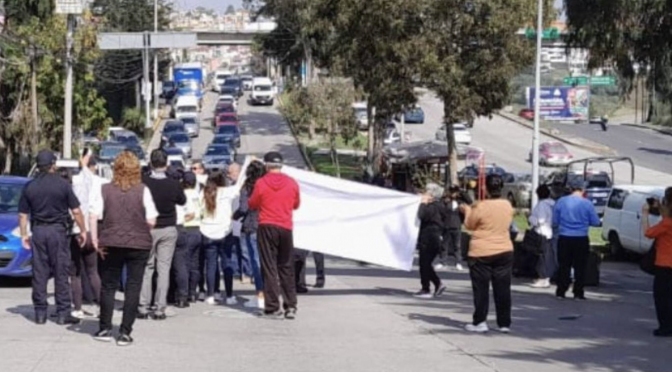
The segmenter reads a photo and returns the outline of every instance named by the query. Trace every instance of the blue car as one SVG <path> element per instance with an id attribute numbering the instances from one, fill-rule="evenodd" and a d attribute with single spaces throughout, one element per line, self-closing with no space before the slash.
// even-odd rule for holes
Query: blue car
<path id="1" fill-rule="evenodd" d="M 425 120 L 425 116 L 424 112 L 421 107 L 417 107 L 412 109 L 406 110 L 404 114 L 404 119 L 405 123 L 409 124 L 410 123 L 423 124 Z M 397 121 L 401 121 L 401 114 L 396 116 Z"/>
<path id="2" fill-rule="evenodd" d="M 18 220 L 18 206 L 22 191 L 25 186 L 30 180 L 29 178 L 9 176 L 0 176 L 0 276 L 21 277 L 32 277 L 32 251 L 23 249 L 21 241 Z"/>

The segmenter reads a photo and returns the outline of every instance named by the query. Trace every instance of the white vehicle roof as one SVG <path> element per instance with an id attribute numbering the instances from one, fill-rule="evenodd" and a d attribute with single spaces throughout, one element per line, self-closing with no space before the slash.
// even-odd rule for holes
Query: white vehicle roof
<path id="1" fill-rule="evenodd" d="M 265 77 L 255 77 L 257 78 L 253 78 L 253 85 L 272 85 L 272 81 L 269 78 Z"/>
<path id="2" fill-rule="evenodd" d="M 203 64 L 200 62 L 188 62 L 186 63 L 181 63 L 174 67 L 176 68 L 203 68 Z"/>
<path id="3" fill-rule="evenodd" d="M 231 95 L 220 95 L 218 98 L 218 100 L 231 100 L 235 101 L 235 97 Z"/>
<path id="4" fill-rule="evenodd" d="M 234 75 L 234 72 L 232 70 L 226 69 L 220 69 L 215 71 L 215 75 Z"/>
<path id="5" fill-rule="evenodd" d="M 466 126 L 464 124 L 460 123 L 455 123 L 457 124 L 453 124 L 453 129 L 466 130 Z"/>
<path id="6" fill-rule="evenodd" d="M 113 126 L 108 128 L 108 134 L 117 131 L 125 131 L 126 129 L 126 128 L 118 126 Z"/>
<path id="7" fill-rule="evenodd" d="M 632 192 L 637 192 L 651 194 L 658 194 L 662 195 L 666 187 L 662 186 L 638 185 L 625 184 L 623 185 L 614 185 L 612 189 L 619 189 Z"/>
<path id="8" fill-rule="evenodd" d="M 197 106 L 198 104 L 198 98 L 195 96 L 181 96 L 177 99 L 176 106 Z"/>
<path id="9" fill-rule="evenodd" d="M 356 102 L 352 104 L 352 108 L 357 109 L 367 109 L 367 102 Z"/>

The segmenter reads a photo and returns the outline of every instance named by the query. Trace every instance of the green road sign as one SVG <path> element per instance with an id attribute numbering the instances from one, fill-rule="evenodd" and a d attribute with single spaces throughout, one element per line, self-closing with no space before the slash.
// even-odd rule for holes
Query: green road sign
<path id="1" fill-rule="evenodd" d="M 544 29 L 542 35 L 542 39 L 551 40 L 555 40 L 560 38 L 560 32 L 558 28 L 553 27 L 551 28 Z M 528 27 L 525 31 L 525 36 L 530 39 L 532 39 L 536 38 L 536 30 L 532 28 Z"/>
<path id="2" fill-rule="evenodd" d="M 590 78 L 590 86 L 611 86 L 616 84 L 616 78 L 613 76 L 598 76 Z M 564 84 L 568 86 L 575 86 L 588 85 L 589 77 L 585 76 L 581 76 L 577 77 L 564 77 Z"/>

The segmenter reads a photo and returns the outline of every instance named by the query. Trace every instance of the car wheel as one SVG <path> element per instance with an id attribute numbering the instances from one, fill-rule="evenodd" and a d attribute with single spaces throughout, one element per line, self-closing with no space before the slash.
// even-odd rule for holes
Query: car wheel
<path id="1" fill-rule="evenodd" d="M 623 259 L 625 256 L 625 251 L 621 243 L 618 235 L 615 231 L 611 231 L 608 236 L 608 239 L 610 251 L 613 257 L 617 259 Z"/>
<path id="2" fill-rule="evenodd" d="M 517 208 L 516 201 L 514 195 L 511 193 L 509 193 L 507 197 L 507 198 L 511 204 L 513 208 Z"/>

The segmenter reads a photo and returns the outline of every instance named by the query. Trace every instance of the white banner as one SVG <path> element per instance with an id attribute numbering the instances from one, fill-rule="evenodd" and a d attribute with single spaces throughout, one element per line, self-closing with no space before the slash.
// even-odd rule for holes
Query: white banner
<path id="1" fill-rule="evenodd" d="M 412 269 L 413 260 L 419 229 L 417 214 L 420 203 L 419 196 L 340 179 L 285 166 L 282 171 L 292 177 L 299 183 L 302 206 L 294 214 L 294 239 L 295 247 L 340 257 L 408 271 Z"/>

